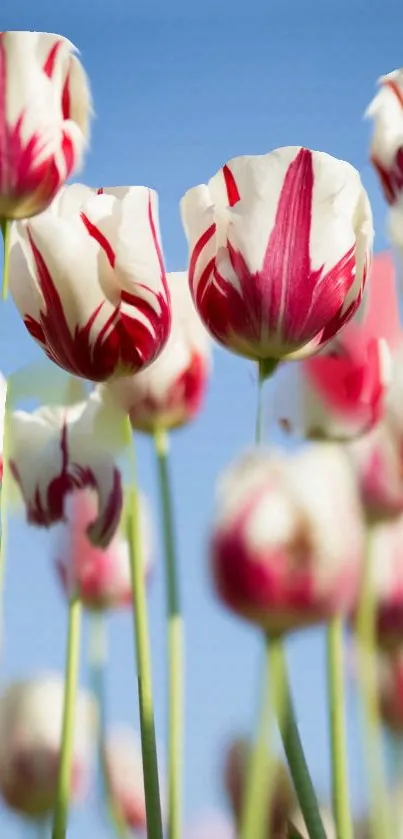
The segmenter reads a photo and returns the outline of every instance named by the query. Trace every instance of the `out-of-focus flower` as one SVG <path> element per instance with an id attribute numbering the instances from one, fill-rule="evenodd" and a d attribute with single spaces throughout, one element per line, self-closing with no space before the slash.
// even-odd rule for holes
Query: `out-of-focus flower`
<path id="1" fill-rule="evenodd" d="M 25 503 L 28 522 L 40 526 L 49 527 L 65 518 L 65 497 L 74 490 L 89 487 L 95 490 L 98 498 L 98 508 L 87 532 L 92 542 L 100 546 L 107 546 L 118 528 L 122 506 L 122 491 L 120 474 L 106 440 L 101 433 L 102 423 L 109 421 L 111 427 L 120 418 L 103 404 L 99 394 L 93 393 L 86 401 L 67 407 L 44 407 L 31 413 L 18 410 L 13 412 L 10 424 L 9 459 L 11 472 L 20 490 Z"/>
<path id="2" fill-rule="evenodd" d="M 157 193 L 145 187 L 122 187 L 94 190 L 78 183 L 63 190 L 46 211 L 28 222 L 22 222 L 17 225 L 10 257 L 10 290 L 29 332 L 44 350 L 50 359 L 69 372 L 93 381 L 105 381 L 115 376 L 137 372 L 153 361 L 164 347 L 170 332 L 170 302 L 160 242 Z"/>
<path id="3" fill-rule="evenodd" d="M 403 473 L 401 453 L 401 447 L 398 440 L 384 420 L 365 436 L 350 443 L 346 448 L 355 472 L 361 495 L 362 502 L 366 517 L 371 523 L 403 513 Z"/>
<path id="4" fill-rule="evenodd" d="M 277 762 L 269 801 L 270 811 L 268 821 L 269 836 L 275 839 L 282 839 L 285 835 L 290 816 L 297 804 L 297 800 L 288 771 L 282 763 Z M 245 780 L 245 773 L 249 752 L 248 740 L 240 739 L 231 743 L 226 756 L 224 771 L 225 786 L 235 818 L 237 823 L 242 813 L 242 803 Z"/>
<path id="5" fill-rule="evenodd" d="M 7 391 L 7 381 L 0 372 L 0 482 L 2 481 L 3 473 L 3 442 L 4 432 L 5 414 Z"/>
<path id="6" fill-rule="evenodd" d="M 372 428 L 382 417 L 385 407 L 385 398 L 391 376 L 391 355 L 403 342 L 403 331 L 400 327 L 393 261 L 389 253 L 383 253 L 376 256 L 373 260 L 367 296 L 367 308 L 360 323 L 357 318 L 349 324 L 322 354 L 305 360 L 301 364 L 301 420 L 306 438 L 345 439 L 361 435 Z"/>
<path id="7" fill-rule="evenodd" d="M 104 758 L 110 792 L 113 800 L 122 818 L 128 827 L 134 830 L 146 829 L 146 813 L 141 746 L 139 739 L 134 731 L 129 728 L 123 727 L 114 729 L 108 734 L 105 744 Z"/>
<path id="8" fill-rule="evenodd" d="M 348 610 L 356 598 L 361 576 L 361 568 L 364 546 L 364 528 L 356 481 L 348 460 L 337 444 L 316 443 L 291 456 L 276 459 L 261 451 L 252 453 L 228 469 L 220 486 L 217 501 L 217 512 L 211 540 L 212 569 L 217 592 L 223 601 L 238 614 L 257 623 L 269 632 L 278 633 L 325 620 L 336 612 Z"/>
<path id="9" fill-rule="evenodd" d="M 0 32 L 0 70 L 2 81 L 0 97 L 0 218 L 16 219 L 27 218 L 43 211 L 50 203 L 67 178 L 79 167 L 88 138 L 91 103 L 88 81 L 76 54 L 76 48 L 65 38 L 55 34 L 21 31 Z"/>
<path id="10" fill-rule="evenodd" d="M 196 311 L 191 297 L 186 272 L 178 272 L 167 275 L 172 304 L 172 329 L 166 346 L 157 360 L 144 371 L 129 377 L 120 378 L 106 385 L 107 389 L 129 415 L 133 428 L 152 433 L 157 429 L 170 429 L 181 426 L 191 420 L 200 409 L 205 393 L 210 366 L 210 339 Z"/>
<path id="11" fill-rule="evenodd" d="M 386 199 L 389 204 L 394 204 L 403 191 L 403 70 L 399 69 L 381 77 L 378 81 L 379 90 L 366 111 L 366 116 L 374 120 L 374 128 L 370 149 L 371 161 L 377 173 Z"/>
<path id="12" fill-rule="evenodd" d="M 88 530 L 97 515 L 97 501 L 95 493 L 86 489 L 74 492 L 67 497 L 65 504 L 66 523 L 60 526 L 57 549 L 57 566 L 67 597 L 77 592 L 87 608 L 96 610 L 130 605 L 132 601 L 129 550 L 126 538 L 118 531 L 105 549 L 93 545 L 88 538 Z M 151 563 L 151 537 L 147 510 L 144 498 L 141 498 L 141 541 L 143 553 L 144 574 L 148 575 Z"/>
<path id="13" fill-rule="evenodd" d="M 374 671 L 379 699 L 380 710 L 382 718 L 386 726 L 392 731 L 398 734 L 403 734 L 403 656 L 401 651 L 394 654 L 381 652 L 376 655 L 375 659 L 368 659 L 366 666 L 370 666 L 374 667 Z"/>
<path id="14" fill-rule="evenodd" d="M 332 815 L 328 808 L 322 807 L 320 809 L 320 814 L 327 839 L 336 839 L 336 830 L 334 820 Z M 290 822 L 292 826 L 297 832 L 301 839 L 309 839 L 309 834 L 306 828 L 304 819 L 300 809 L 298 807 L 292 815 L 290 819 Z"/>
<path id="15" fill-rule="evenodd" d="M 205 814 L 191 825 L 185 832 L 186 839 L 236 839 L 236 834 L 235 827 L 227 816 L 217 810 L 210 813 Z"/>
<path id="16" fill-rule="evenodd" d="M 402 645 L 403 637 L 403 515 L 372 525 L 368 536 L 367 549 L 369 553 L 370 568 L 372 581 L 372 590 L 375 603 L 376 629 L 376 639 L 379 646 L 386 649 L 395 649 Z M 355 621 L 358 605 L 358 601 L 352 613 L 352 620 Z"/>
<path id="17" fill-rule="evenodd" d="M 63 680 L 56 674 L 48 674 L 39 678 L 14 682 L 6 688 L 0 698 L 0 793 L 8 806 L 24 815 L 37 818 L 46 815 L 53 807 L 55 802 L 62 724 L 64 693 Z M 96 723 L 96 705 L 88 693 L 81 691 L 78 696 L 75 711 L 75 725 L 71 795 L 73 801 L 79 800 L 87 792 Z"/>
<path id="18" fill-rule="evenodd" d="M 190 249 L 189 280 L 192 294 L 201 317 L 214 338 L 230 350 L 257 361 L 270 361 L 309 355 L 333 338 L 352 316 L 360 303 L 370 262 L 373 234 L 370 204 L 357 171 L 349 164 L 323 153 L 299 147 L 284 147 L 262 156 L 242 156 L 229 161 L 208 183 L 189 190 L 181 201 L 182 218 Z"/>

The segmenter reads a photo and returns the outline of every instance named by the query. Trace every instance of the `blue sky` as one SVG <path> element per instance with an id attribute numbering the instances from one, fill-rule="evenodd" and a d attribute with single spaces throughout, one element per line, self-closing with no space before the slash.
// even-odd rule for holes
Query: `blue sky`
<path id="1" fill-rule="evenodd" d="M 244 153 L 261 153 L 282 145 L 306 145 L 349 160 L 361 170 L 373 204 L 377 251 L 385 247 L 383 202 L 367 160 L 369 128 L 361 116 L 374 91 L 377 77 L 403 64 L 401 0 L 341 1 L 335 4 L 322 0 L 273 2 L 258 0 L 204 3 L 115 0 L 113 6 L 101 0 L 80 3 L 69 0 L 17 0 L 2 11 L 3 28 L 53 31 L 66 35 L 78 46 L 92 83 L 96 115 L 90 152 L 80 179 L 93 185 L 146 184 L 159 190 L 162 233 L 168 270 L 185 268 L 187 252 L 177 204 L 185 189 L 208 178 L 230 157 Z M 173 468 L 182 589 L 187 624 L 186 815 L 189 822 L 214 806 L 225 806 L 220 773 L 224 744 L 231 734 L 250 729 L 254 713 L 260 647 L 257 633 L 225 612 L 212 596 L 206 559 L 206 547 L 215 481 L 222 468 L 251 442 L 254 424 L 255 378 L 251 365 L 218 350 L 205 412 L 191 428 L 175 435 Z M 58 668 L 63 665 L 66 612 L 52 569 L 52 537 L 14 519 L 10 533 L 6 581 L 6 632 L 1 674 L 2 681 L 41 669 Z M 324 643 L 320 632 L 309 632 L 290 642 L 290 662 L 301 729 L 319 792 L 327 793 L 329 776 L 324 696 Z M 117 615 L 110 619 L 109 711 L 111 720 L 138 723 L 130 615 Z M 163 741 L 165 673 L 162 568 L 157 549 L 157 565 L 149 595 L 158 739 Z M 42 356 L 30 340 L 10 300 L 0 310 L 0 367 L 7 373 Z M 149 440 L 138 442 L 141 483 L 158 515 L 154 463 Z M 102 837 L 96 806 L 86 812 L 76 811 L 70 837 Z M 349 712 L 352 766 L 351 786 L 356 805 L 362 800 L 362 782 L 353 706 Z M 17 835 L 14 818 L 2 815 L 2 839 Z"/>

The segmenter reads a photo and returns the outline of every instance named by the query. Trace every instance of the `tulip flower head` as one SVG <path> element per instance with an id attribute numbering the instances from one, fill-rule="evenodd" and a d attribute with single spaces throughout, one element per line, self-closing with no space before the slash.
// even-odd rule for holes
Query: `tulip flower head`
<path id="1" fill-rule="evenodd" d="M 78 183 L 64 189 L 45 213 L 17 226 L 10 254 L 10 290 L 27 329 L 51 360 L 70 373 L 97 382 L 140 371 L 157 357 L 168 339 L 171 324 L 170 301 L 162 255 L 157 212 L 157 194 L 145 187 L 121 187 L 95 191 Z"/>
<path id="2" fill-rule="evenodd" d="M 114 730 L 108 735 L 105 746 L 105 764 L 111 795 L 125 824 L 132 830 L 142 830 L 146 828 L 146 812 L 141 749 L 140 741 L 134 731 L 129 728 L 120 728 Z"/>
<path id="3" fill-rule="evenodd" d="M 373 260 L 367 296 L 367 308 L 360 322 L 356 319 L 350 322 L 335 340 L 320 354 L 301 362 L 302 423 L 306 437 L 340 440 L 358 436 L 370 430 L 381 418 L 385 409 L 385 402 L 391 375 L 391 353 L 403 344 L 403 332 L 399 323 L 398 308 L 393 261 L 388 253 L 377 255 Z"/>
<path id="4" fill-rule="evenodd" d="M 132 601 L 132 593 L 129 554 L 129 547 L 126 539 L 121 532 L 117 531 L 107 547 L 103 549 L 92 544 L 88 536 L 88 530 L 97 515 L 97 503 L 96 494 L 89 489 L 75 491 L 67 497 L 65 504 L 66 521 L 58 531 L 57 568 L 64 588 L 68 597 L 77 592 L 86 608 L 96 610 L 129 606 Z M 145 500 L 141 497 L 141 539 L 145 577 L 149 574 L 151 563 L 150 528 Z"/>
<path id="5" fill-rule="evenodd" d="M 87 532 L 93 544 L 104 547 L 109 543 L 118 528 L 122 506 L 121 478 L 112 455 L 98 431 L 105 410 L 99 395 L 94 393 L 85 401 L 69 407 L 45 407 L 31 413 L 19 410 L 12 413 L 9 450 L 10 470 L 20 490 L 25 505 L 28 523 L 48 527 L 65 519 L 65 500 L 68 494 L 74 490 L 91 487 L 97 493 L 98 507 L 94 519 L 88 527 Z M 108 414 L 111 424 L 115 421 L 115 415 Z"/>
<path id="6" fill-rule="evenodd" d="M 265 155 L 237 157 L 226 164 L 208 183 L 189 190 L 181 201 L 182 218 L 190 249 L 189 282 L 196 307 L 204 323 L 215 339 L 230 350 L 258 362 L 267 362 L 310 355 L 334 337 L 353 315 L 360 303 L 370 262 L 373 236 L 371 209 L 358 172 L 349 164 L 323 153 L 298 147 L 284 147 Z"/>
<path id="7" fill-rule="evenodd" d="M 268 821 L 269 829 L 269 835 L 275 839 L 282 839 L 286 834 L 288 822 L 291 814 L 297 805 L 297 800 L 288 771 L 282 763 L 278 762 L 275 767 L 275 776 L 268 805 L 270 808 Z M 227 752 L 225 766 L 225 786 L 237 824 L 242 814 L 243 798 L 249 749 L 248 741 L 240 739 L 232 742 Z M 267 784 L 271 783 L 268 778 Z"/>
<path id="8" fill-rule="evenodd" d="M 356 598 L 361 576 L 361 563 L 364 545 L 364 530 L 356 482 L 348 460 L 336 444 L 316 443 L 291 456 L 274 458 L 262 451 L 253 452 L 228 469 L 219 488 L 217 510 L 211 541 L 212 570 L 217 592 L 226 605 L 238 614 L 258 624 L 270 633 L 280 633 L 325 620 L 335 613 L 348 610 Z"/>
<path id="9" fill-rule="evenodd" d="M 0 71 L 2 81 L 0 99 L 0 219 L 19 219 L 31 217 L 45 210 L 64 183 L 79 166 L 88 141 L 91 100 L 88 81 L 77 56 L 75 47 L 64 37 L 48 33 L 16 31 L 0 32 Z"/>
<path id="10" fill-rule="evenodd" d="M 0 793 L 7 805 L 22 815 L 40 819 L 51 811 L 55 803 L 62 725 L 64 690 L 63 680 L 57 675 L 50 674 L 36 679 L 14 682 L 6 688 L 0 698 Z M 95 736 L 96 706 L 90 695 L 80 690 L 76 704 L 71 797 L 73 802 L 79 801 L 87 791 L 91 766 L 92 750 Z"/>
<path id="11" fill-rule="evenodd" d="M 167 344 L 158 359 L 145 370 L 130 377 L 119 378 L 106 386 L 112 397 L 118 401 L 129 415 L 133 428 L 152 433 L 158 429 L 172 429 L 183 425 L 193 419 L 202 406 L 206 388 L 210 365 L 210 339 L 196 311 L 190 293 L 186 272 L 178 272 L 167 275 L 172 305 L 172 328 Z"/>
<path id="12" fill-rule="evenodd" d="M 379 90 L 366 111 L 366 116 L 373 119 L 374 127 L 370 151 L 371 161 L 377 173 L 387 202 L 392 205 L 399 199 L 403 191 L 403 69 L 397 69 L 388 74 L 383 76 L 378 80 Z"/>

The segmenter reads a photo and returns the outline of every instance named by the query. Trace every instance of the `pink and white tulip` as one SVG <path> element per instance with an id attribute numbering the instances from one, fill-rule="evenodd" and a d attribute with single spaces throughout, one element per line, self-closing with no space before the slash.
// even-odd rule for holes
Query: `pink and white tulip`
<path id="1" fill-rule="evenodd" d="M 8 806 L 24 816 L 40 818 L 48 814 L 54 806 L 55 802 L 63 716 L 64 688 L 63 680 L 56 674 L 48 674 L 40 678 L 17 681 L 6 687 L 0 698 L 0 794 Z M 88 790 L 96 725 L 96 704 L 88 693 L 80 691 L 76 704 L 72 772 L 71 798 L 74 803 L 81 800 Z"/>
<path id="2" fill-rule="evenodd" d="M 383 421 L 365 436 L 349 444 L 347 448 L 359 487 L 363 506 L 367 520 L 372 523 L 395 516 L 403 513 L 403 478 L 401 441 L 391 430 L 387 422 Z"/>
<path id="3" fill-rule="evenodd" d="M 301 423 L 306 437 L 342 440 L 362 435 L 376 425 L 384 414 L 386 398 L 391 376 L 391 355 L 403 342 L 403 332 L 399 320 L 394 265 L 389 252 L 375 256 L 372 265 L 367 294 L 367 307 L 360 322 L 355 318 L 322 353 L 301 362 Z"/>
<path id="4" fill-rule="evenodd" d="M 216 589 L 223 602 L 241 616 L 262 626 L 267 632 L 280 633 L 326 620 L 333 614 L 349 610 L 356 599 L 361 577 L 361 567 L 364 548 L 364 528 L 356 481 L 348 460 L 336 444 L 316 443 L 291 456 L 273 458 L 263 451 L 255 452 L 242 459 L 228 470 L 219 488 L 216 516 L 211 539 L 211 562 Z"/>
<path id="5" fill-rule="evenodd" d="M 132 729 L 124 727 L 110 731 L 107 737 L 104 754 L 105 764 L 111 796 L 126 826 L 133 830 L 146 830 L 146 812 L 141 745 L 140 740 Z"/>
<path id="6" fill-rule="evenodd" d="M 88 530 L 97 515 L 97 500 L 94 491 L 86 489 L 73 492 L 67 498 L 65 504 L 66 523 L 59 527 L 56 557 L 57 568 L 67 597 L 77 593 L 87 609 L 98 610 L 128 606 L 132 604 L 132 591 L 128 542 L 121 532 L 117 531 L 107 547 L 103 549 L 92 544 L 88 536 Z M 143 554 L 144 574 L 148 576 L 151 565 L 151 539 L 148 512 L 144 498 L 141 498 L 141 541 Z"/>
<path id="7" fill-rule="evenodd" d="M 113 377 L 138 372 L 154 360 L 164 347 L 169 335 L 171 322 L 170 301 L 162 254 L 158 218 L 158 199 L 156 193 L 145 187 L 122 187 L 94 190 L 78 184 L 64 189 L 46 211 L 28 222 L 18 224 L 10 254 L 10 290 L 28 331 L 52 361 L 69 372 L 95 382 L 105 381 Z"/>
<path id="8" fill-rule="evenodd" d="M 371 161 L 377 173 L 387 202 L 392 205 L 399 199 L 403 192 L 403 69 L 397 69 L 388 74 L 383 76 L 378 80 L 379 90 L 366 111 L 366 116 L 373 119 L 374 127 L 370 150 Z"/>
<path id="9" fill-rule="evenodd" d="M 284 147 L 262 156 L 243 156 L 229 161 L 209 182 L 189 190 L 181 201 L 182 218 L 190 249 L 189 274 L 190 288 L 199 314 L 214 338 L 227 348 L 250 359 L 261 362 L 306 356 L 317 350 L 335 336 L 353 315 L 360 303 L 371 259 L 373 232 L 370 204 L 357 171 L 349 164 L 324 153 L 298 147 Z"/>
<path id="10" fill-rule="evenodd" d="M 102 424 L 109 421 L 111 426 L 121 420 L 105 408 L 98 394 L 92 394 L 87 401 L 67 407 L 44 407 L 31 413 L 17 410 L 12 413 L 9 447 L 10 470 L 20 490 L 25 505 L 28 523 L 48 527 L 65 519 L 65 500 L 69 493 L 77 489 L 92 488 L 97 493 L 98 505 L 93 518 L 87 529 L 88 536 L 94 545 L 107 546 L 118 528 L 123 501 L 122 496 L 121 476 L 108 445 L 101 432 Z"/>
<path id="11" fill-rule="evenodd" d="M 2 81 L 0 96 L 0 218 L 17 219 L 30 217 L 45 210 L 66 180 L 79 168 L 88 141 L 91 100 L 87 77 L 77 57 L 75 47 L 66 38 L 54 34 L 24 31 L 6 31 L 0 33 L 0 72 Z"/>
<path id="12" fill-rule="evenodd" d="M 190 294 L 186 271 L 167 274 L 172 306 L 172 327 L 169 339 L 159 358 L 145 370 L 130 377 L 121 378 L 106 385 L 107 390 L 129 415 L 133 428 L 151 433 L 158 429 L 172 429 L 183 425 L 192 420 L 201 408 L 204 399 L 210 368 L 210 339 L 196 311 Z"/>

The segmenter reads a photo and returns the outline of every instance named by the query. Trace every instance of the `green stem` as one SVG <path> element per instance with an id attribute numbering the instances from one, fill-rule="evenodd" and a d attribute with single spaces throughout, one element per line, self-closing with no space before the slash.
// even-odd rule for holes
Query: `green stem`
<path id="1" fill-rule="evenodd" d="M 11 226 L 12 222 L 8 219 L 4 219 L 0 222 L 3 239 L 3 247 L 4 251 L 3 262 L 3 271 L 2 294 L 3 301 L 7 300 L 9 275 L 10 253 L 10 242 Z"/>
<path id="2" fill-rule="evenodd" d="M 80 643 L 81 613 L 81 604 L 78 596 L 73 596 L 69 603 L 68 631 L 65 672 L 64 706 L 63 715 L 60 759 L 57 784 L 57 795 L 53 818 L 52 839 L 65 839 L 67 826 L 74 743 L 75 711 L 78 682 Z"/>
<path id="3" fill-rule="evenodd" d="M 131 478 L 133 483 L 128 490 L 127 521 L 127 536 L 128 540 L 132 583 L 133 611 L 135 634 L 135 646 L 137 671 L 144 783 L 148 839 L 161 839 L 163 837 L 155 731 L 151 666 L 149 642 L 148 616 L 140 529 L 139 500 L 136 484 L 136 471 L 134 441 L 132 441 L 131 454 Z"/>
<path id="4" fill-rule="evenodd" d="M 287 675 L 287 669 L 283 644 L 281 638 L 276 640 L 277 648 L 277 672 L 283 686 L 283 699 L 280 711 L 278 715 L 278 724 L 285 753 L 299 804 L 310 839 L 326 839 L 326 834 L 323 825 L 317 800 L 304 753 L 299 733 Z"/>
<path id="5" fill-rule="evenodd" d="M 381 839 L 391 836 L 386 777 L 382 744 L 382 734 L 376 673 L 376 599 L 374 587 L 372 583 L 371 560 L 371 530 L 368 526 L 367 543 L 363 578 L 356 625 L 358 662 L 358 691 L 361 708 L 363 739 L 365 746 L 365 761 L 368 773 L 370 825 L 372 839 Z"/>
<path id="6" fill-rule="evenodd" d="M 178 574 L 174 534 L 172 492 L 170 484 L 168 465 L 169 439 L 165 430 L 156 430 L 154 440 L 157 461 L 162 513 L 165 554 L 166 595 L 168 649 L 168 679 L 169 691 L 168 714 L 168 822 L 167 831 L 168 839 L 180 839 L 182 831 L 182 788 L 184 693 L 183 621 L 181 612 Z"/>
<path id="7" fill-rule="evenodd" d="M 105 616 L 103 612 L 93 612 L 90 617 L 88 661 L 90 672 L 90 680 L 93 692 L 97 702 L 98 710 L 98 755 L 100 771 L 100 793 L 101 803 L 106 802 L 109 815 L 117 837 L 121 839 L 129 839 L 130 833 L 123 818 L 110 786 L 105 756 L 106 715 L 105 672 L 107 661 L 107 644 Z"/>
<path id="8" fill-rule="evenodd" d="M 263 436 L 263 387 L 265 379 L 261 364 L 258 364 L 257 400 L 255 430 L 255 444 L 258 445 L 262 442 Z"/>
<path id="9" fill-rule="evenodd" d="M 340 616 L 336 616 L 330 621 L 327 631 L 327 667 L 328 689 L 328 702 L 330 721 L 330 729 L 332 768 L 332 788 L 333 810 L 336 826 L 337 839 L 353 839 L 353 831 L 349 799 L 348 765 L 345 708 L 343 638 L 343 621 Z"/>

